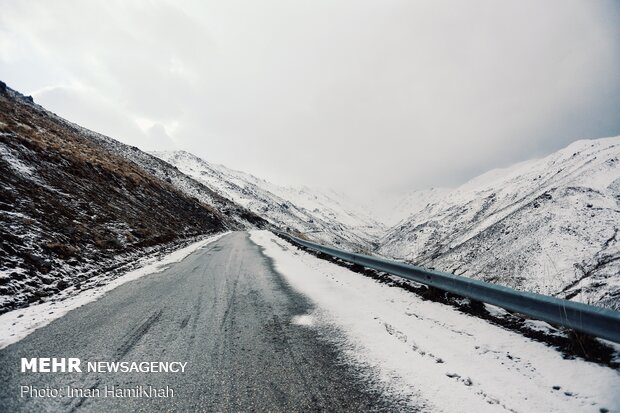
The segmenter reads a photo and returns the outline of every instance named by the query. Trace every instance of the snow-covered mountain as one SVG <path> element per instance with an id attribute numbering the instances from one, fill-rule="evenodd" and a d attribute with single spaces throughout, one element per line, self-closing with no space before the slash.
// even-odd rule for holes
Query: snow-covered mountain
<path id="1" fill-rule="evenodd" d="M 431 202 L 404 222 L 392 228 L 380 241 L 380 254 L 439 269 L 517 288 L 620 309 L 620 137 L 592 140 L 582 140 L 544 158 L 524 162 L 505 169 L 492 170 Z"/>
<path id="2" fill-rule="evenodd" d="M 171 152 L 153 152 L 154 155 L 176 167 L 183 173 L 202 183 L 215 192 L 252 211 L 279 227 L 297 231 L 311 239 L 332 244 L 339 245 L 343 248 L 356 250 L 372 248 L 377 237 L 386 229 L 365 211 L 355 206 L 353 202 L 347 202 L 346 196 L 330 191 L 313 190 L 307 187 L 300 188 L 282 187 L 243 172 L 232 170 L 223 166 L 210 163 L 185 151 L 173 151 Z"/>

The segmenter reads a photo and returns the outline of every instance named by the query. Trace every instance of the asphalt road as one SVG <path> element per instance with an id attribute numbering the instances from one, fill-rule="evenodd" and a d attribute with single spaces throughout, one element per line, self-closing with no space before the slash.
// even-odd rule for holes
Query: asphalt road
<path id="1" fill-rule="evenodd" d="M 338 348 L 325 338 L 330 332 L 291 323 L 293 316 L 307 314 L 312 308 L 307 299 L 291 290 L 274 269 L 271 262 L 249 238 L 246 232 L 234 232 L 201 249 L 162 273 L 146 276 L 116 288 L 99 300 L 77 309 L 0 352 L 0 412 L 91 411 L 97 412 L 156 411 L 184 412 L 199 411 L 391 411 L 404 409 L 402 403 L 386 396 L 361 372 L 343 362 Z M 82 359 L 82 368 L 87 361 L 173 361 L 188 362 L 185 373 L 20 373 L 20 357 L 76 357 Z M 55 398 L 20 397 L 21 384 L 38 388 L 111 388 L 130 388 L 140 385 L 174 389 L 174 398 L 59 397 Z"/>

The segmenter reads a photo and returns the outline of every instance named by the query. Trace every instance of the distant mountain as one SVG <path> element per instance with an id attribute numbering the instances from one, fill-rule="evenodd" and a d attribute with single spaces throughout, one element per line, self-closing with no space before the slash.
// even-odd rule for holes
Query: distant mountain
<path id="1" fill-rule="evenodd" d="M 152 154 L 173 165 L 183 173 L 202 183 L 218 194 L 227 198 L 261 216 L 276 226 L 299 232 L 312 239 L 354 250 L 368 250 L 374 247 L 374 242 L 385 229 L 382 224 L 371 218 L 368 213 L 356 207 L 353 202 L 347 202 L 346 196 L 330 191 L 314 190 L 306 187 L 300 188 L 281 187 L 246 173 L 232 170 L 223 166 L 210 163 L 185 151 L 153 152 Z"/>
<path id="2" fill-rule="evenodd" d="M 189 241 L 196 237 L 231 229 L 266 227 L 268 223 L 248 210 L 213 192 L 203 185 L 182 174 L 174 167 L 148 154 L 73 124 L 34 104 L 31 100 L 0 83 L 0 313 L 47 297 L 79 290 L 89 283 L 100 282 L 98 275 L 134 261 L 139 257 L 165 247 Z"/>
<path id="3" fill-rule="evenodd" d="M 514 288 L 558 296 L 620 309 L 620 137 L 592 140 L 582 140 L 546 157 L 517 164 L 509 168 L 490 171 L 430 202 L 403 222 L 390 230 L 380 241 L 380 254 L 443 270 L 509 286 Z"/>
<path id="4" fill-rule="evenodd" d="M 378 219 L 385 225 L 390 228 L 406 220 L 411 216 L 423 210 L 427 205 L 435 202 L 441 199 L 451 191 L 451 189 L 445 188 L 431 188 L 411 192 L 403 194 L 385 194 L 385 200 L 373 208 L 374 215 Z"/>

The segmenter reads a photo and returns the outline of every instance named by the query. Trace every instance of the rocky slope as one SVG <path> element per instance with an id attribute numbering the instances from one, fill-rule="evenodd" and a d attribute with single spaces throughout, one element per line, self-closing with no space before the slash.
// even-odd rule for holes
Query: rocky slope
<path id="1" fill-rule="evenodd" d="M 98 276 L 113 269 L 135 261 L 139 257 L 209 234 L 230 229 L 263 226 L 267 223 L 249 211 L 212 192 L 168 164 L 138 150 L 75 125 L 56 116 L 0 82 L 0 313 L 47 297 L 78 290 L 93 282 L 103 282 Z M 185 186 L 188 190 L 180 191 L 178 186 Z"/>
<path id="2" fill-rule="evenodd" d="M 594 140 L 582 140 L 544 158 L 521 163 L 505 169 L 491 171 L 432 201 L 404 222 L 391 229 L 380 241 L 379 254 L 516 288 L 620 309 L 620 137 Z"/>
<path id="3" fill-rule="evenodd" d="M 355 207 L 352 202 L 348 203 L 343 195 L 331 192 L 315 190 L 306 187 L 300 188 L 280 187 L 246 173 L 232 170 L 223 166 L 210 163 L 187 152 L 181 151 L 152 153 L 156 156 L 177 167 L 180 171 L 205 185 L 215 192 L 225 197 L 263 217 L 276 226 L 298 232 L 311 239 L 339 246 L 351 250 L 370 250 L 379 234 L 384 231 L 384 227 L 365 212 Z"/>

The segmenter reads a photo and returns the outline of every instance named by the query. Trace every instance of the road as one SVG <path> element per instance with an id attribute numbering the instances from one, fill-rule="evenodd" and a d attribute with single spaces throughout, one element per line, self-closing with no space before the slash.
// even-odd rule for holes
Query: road
<path id="1" fill-rule="evenodd" d="M 313 308 L 306 298 L 294 292 L 274 269 L 271 262 L 244 232 L 234 232 L 206 246 L 163 272 L 143 277 L 114 289 L 99 300 L 74 310 L 19 342 L 0 351 L 0 412 L 38 411 L 84 412 L 145 411 L 368 411 L 392 411 L 404 407 L 399 401 L 388 398 L 362 378 L 362 373 L 342 362 L 338 349 L 323 338 L 316 329 L 291 323 L 293 316 L 307 314 Z M 23 373 L 19 371 L 21 357 L 76 357 L 85 361 L 173 361 L 188 362 L 185 373 Z M 74 397 L 42 398 L 20 397 L 20 385 L 31 385 L 35 388 L 101 388 L 108 386 L 130 388 L 139 385 L 174 389 L 174 398 L 148 398 Z"/>

